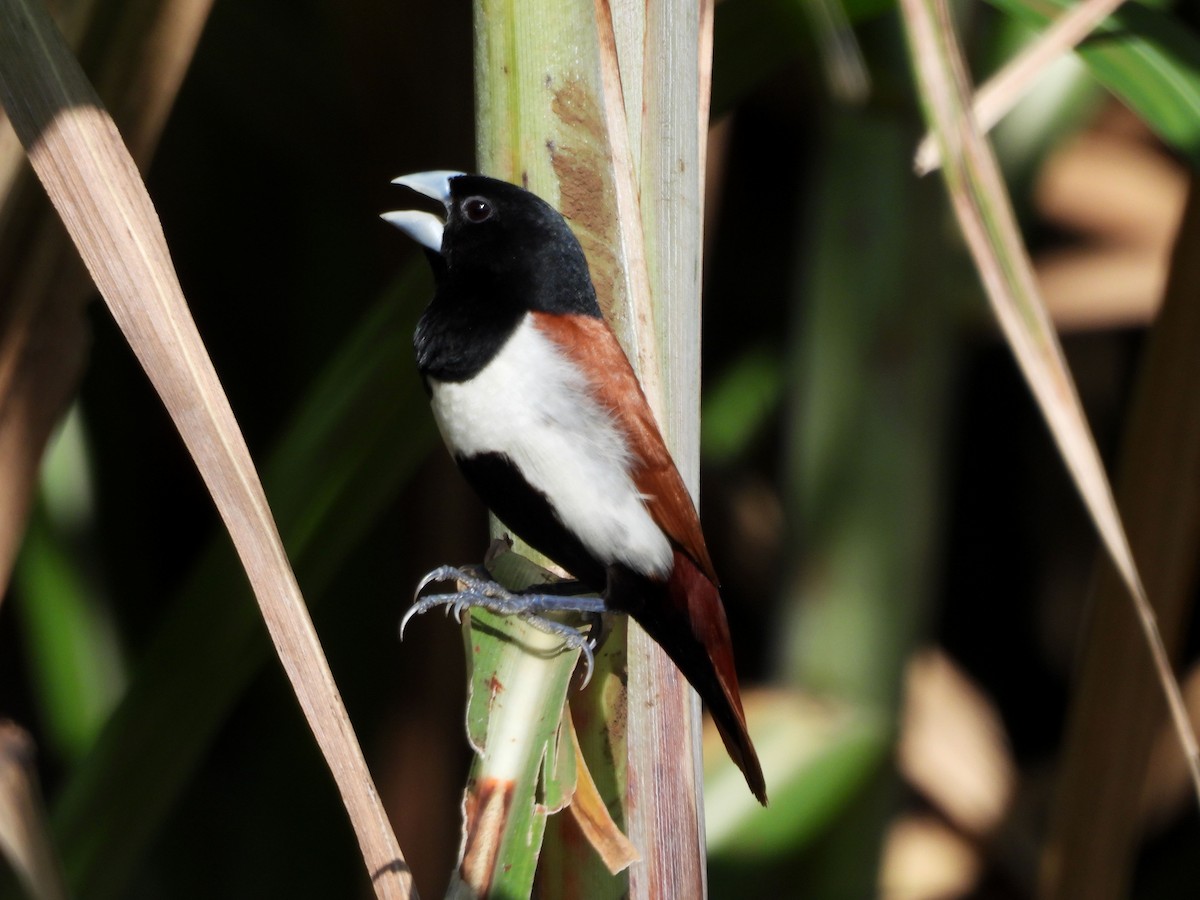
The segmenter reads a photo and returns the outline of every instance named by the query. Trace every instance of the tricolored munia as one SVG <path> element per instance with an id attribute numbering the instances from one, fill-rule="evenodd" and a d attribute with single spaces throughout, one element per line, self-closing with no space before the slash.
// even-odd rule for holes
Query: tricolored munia
<path id="1" fill-rule="evenodd" d="M 400 177 L 394 181 L 445 204 L 446 222 L 427 212 L 408 210 L 383 215 L 425 247 L 435 276 L 436 293 L 419 321 L 414 339 L 417 361 L 442 437 L 467 481 L 506 526 L 601 597 L 517 593 L 448 566 L 423 578 L 418 594 L 430 581 L 458 579 L 461 593 L 422 597 L 404 618 L 439 605 L 479 606 L 523 615 L 584 651 L 590 667 L 590 648 L 578 631 L 539 616 L 547 611 L 618 612 L 632 616 L 666 652 L 707 703 L 728 751 L 757 798 L 766 803 L 765 780 L 746 726 L 734 664 L 729 629 L 695 506 L 667 449 L 632 368 L 601 313 L 582 249 L 561 215 L 533 193 L 484 176 L 438 171 Z"/>

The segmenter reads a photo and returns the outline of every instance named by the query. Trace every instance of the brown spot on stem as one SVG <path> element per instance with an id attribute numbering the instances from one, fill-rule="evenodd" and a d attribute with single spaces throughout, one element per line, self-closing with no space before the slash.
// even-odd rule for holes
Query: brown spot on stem
<path id="1" fill-rule="evenodd" d="M 560 208 L 579 240 L 586 255 L 602 310 L 607 314 L 622 305 L 615 293 L 623 287 L 616 250 L 619 240 L 615 193 L 611 180 L 611 162 L 609 158 L 607 126 L 597 98 L 592 88 L 580 78 L 568 76 L 553 93 L 552 110 L 562 126 L 558 136 L 547 141 L 546 146 L 559 184 Z"/>
<path id="2" fill-rule="evenodd" d="M 478 783 L 466 799 L 466 835 L 460 873 L 463 880 L 480 896 L 488 896 L 499 853 L 501 840 L 512 804 L 515 786 L 512 781 L 489 778 Z"/>

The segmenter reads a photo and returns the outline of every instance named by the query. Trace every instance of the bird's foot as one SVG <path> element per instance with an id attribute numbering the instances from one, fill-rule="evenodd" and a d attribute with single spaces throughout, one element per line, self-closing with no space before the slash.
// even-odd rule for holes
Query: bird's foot
<path id="1" fill-rule="evenodd" d="M 586 672 L 581 686 L 586 687 L 593 675 L 595 642 L 577 628 L 545 617 L 545 613 L 572 612 L 596 615 L 607 610 L 602 598 L 551 594 L 512 592 L 489 578 L 483 570 L 442 566 L 425 575 L 420 581 L 414 594 L 414 603 L 404 615 L 400 623 L 401 640 L 408 622 L 415 616 L 441 606 L 459 622 L 463 611 L 472 608 L 482 608 L 502 616 L 517 616 L 536 629 L 561 638 L 566 648 L 579 651 L 584 657 Z M 459 586 L 458 592 L 420 596 L 422 590 L 432 583 L 455 580 Z"/>

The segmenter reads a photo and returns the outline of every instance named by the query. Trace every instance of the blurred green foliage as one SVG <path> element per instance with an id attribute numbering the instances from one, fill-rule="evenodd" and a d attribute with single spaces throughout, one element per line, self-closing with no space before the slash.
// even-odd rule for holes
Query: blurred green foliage
<path id="1" fill-rule="evenodd" d="M 891 764 L 903 663 L 917 643 L 938 639 L 997 700 L 1020 763 L 1033 772 L 1053 757 L 1071 648 L 1047 647 L 1045 601 L 1064 572 L 1077 577 L 1091 549 L 1088 528 L 1003 348 L 980 328 L 985 308 L 936 184 L 908 175 L 920 123 L 893 8 L 875 0 L 848 5 L 875 86 L 865 107 L 841 109 L 828 100 L 799 0 L 728 0 L 717 7 L 713 115 L 730 117 L 705 293 L 704 513 L 744 670 L 758 678 L 828 700 L 852 723 L 790 769 L 767 812 L 746 812 L 716 784 L 708 812 L 715 818 L 711 880 L 713 897 L 860 897 L 874 890 L 885 827 L 907 798 Z M 462 658 L 457 628 L 431 619 L 401 647 L 394 628 L 420 573 L 438 563 L 477 561 L 485 548 L 485 517 L 444 461 L 410 360 L 409 334 L 430 287 L 407 269 L 417 252 L 376 218 L 397 202 L 387 182 L 405 170 L 472 167 L 470 4 L 219 0 L 148 178 L 191 305 L 264 475 L 269 496 L 351 713 L 424 895 L 439 895 L 457 848 L 458 794 L 466 768 Z M 309 897 L 366 894 L 361 864 L 331 782 L 271 658 L 257 612 L 201 487 L 158 404 L 113 327 L 96 309 L 91 368 L 65 442 L 75 461 L 51 467 L 9 598 L 0 609 L 0 712 L 34 728 L 63 853 L 78 897 Z M 1123 98 L 1194 166 L 1200 49 L 1178 15 L 1129 4 L 1081 54 L 1099 82 Z M 1102 443 L 1116 425 L 1138 337 L 1115 332 L 1067 342 Z M 1017 198 L 1035 240 L 1060 239 L 1030 214 L 1024 176 L 1097 101 L 1095 87 L 1063 91 L 1009 162 L 1023 173 Z M 1184 821 L 1145 854 L 1142 897 L 1172 897 L 1170 885 L 1200 883 L 1193 852 L 1196 823 Z M 983 7 L 961 9 L 971 58 L 993 62 L 1012 42 L 1010 21 Z M 980 878 L 979 897 L 1027 897 L 1029 890 L 998 853 Z M 1046 9 L 1023 0 L 996 0 L 1005 15 L 1040 25 Z M 786 748 L 795 717 L 783 717 L 775 734 Z M 1078 609 L 1057 597 L 1053 615 L 1070 618 Z"/>

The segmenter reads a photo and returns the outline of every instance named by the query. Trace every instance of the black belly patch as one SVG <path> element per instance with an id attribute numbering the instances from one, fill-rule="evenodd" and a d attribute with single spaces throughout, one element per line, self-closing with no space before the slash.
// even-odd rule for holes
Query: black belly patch
<path id="1" fill-rule="evenodd" d="M 605 566 L 590 554 L 576 536 L 563 525 L 544 494 L 531 486 L 507 456 L 499 453 L 486 453 L 467 457 L 456 457 L 456 461 L 466 480 L 485 503 L 515 534 L 593 589 L 603 591 L 606 583 Z"/>

